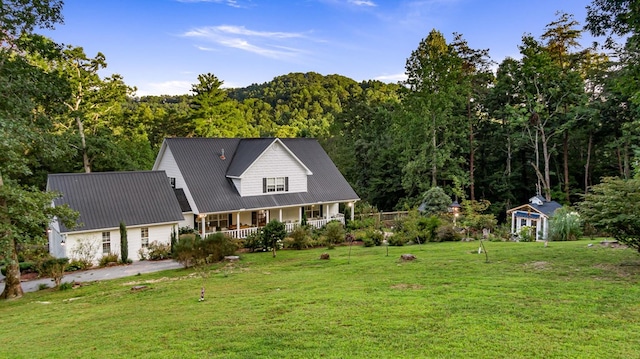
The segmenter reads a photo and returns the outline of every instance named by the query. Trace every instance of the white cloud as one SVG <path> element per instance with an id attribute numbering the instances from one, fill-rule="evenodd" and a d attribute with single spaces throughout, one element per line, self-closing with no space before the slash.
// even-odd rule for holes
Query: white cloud
<path id="1" fill-rule="evenodd" d="M 290 32 L 276 32 L 256 31 L 248 29 L 243 26 L 221 25 L 220 26 L 204 27 L 191 30 L 183 34 L 184 37 L 198 38 L 209 41 L 221 46 L 238 49 L 267 57 L 279 59 L 295 57 L 304 51 L 281 43 L 291 39 L 305 38 L 305 34 Z M 205 47 L 199 46 L 200 50 L 211 51 L 214 49 Z"/>
<path id="2" fill-rule="evenodd" d="M 373 79 L 388 83 L 395 83 L 400 81 L 404 81 L 408 78 L 407 77 L 405 73 L 396 73 L 398 74 L 384 75 L 378 76 Z"/>
<path id="3" fill-rule="evenodd" d="M 374 7 L 378 6 L 372 1 L 364 0 L 349 0 L 349 3 L 358 6 L 365 6 Z"/>
<path id="4" fill-rule="evenodd" d="M 161 82 L 153 83 L 147 83 L 139 87 L 138 91 L 136 92 L 136 96 L 143 97 L 141 96 L 160 95 L 180 95 L 189 94 L 191 89 L 192 83 L 185 81 L 178 81 L 174 80 L 172 81 Z"/>
<path id="5" fill-rule="evenodd" d="M 205 2 L 221 4 L 225 4 L 229 6 L 238 8 L 242 7 L 238 2 L 237 0 L 176 0 L 176 1 L 184 3 L 196 3 Z"/>

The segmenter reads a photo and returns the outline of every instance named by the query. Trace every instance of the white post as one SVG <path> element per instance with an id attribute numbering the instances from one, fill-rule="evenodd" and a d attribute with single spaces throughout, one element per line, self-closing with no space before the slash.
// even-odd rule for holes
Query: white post
<path id="1" fill-rule="evenodd" d="M 279 221 L 282 222 L 283 222 L 282 217 L 282 208 L 279 208 Z"/>
<path id="2" fill-rule="evenodd" d="M 201 237 L 204 238 L 205 236 L 205 215 L 202 215 L 201 220 Z"/>
<path id="3" fill-rule="evenodd" d="M 266 214 L 266 222 L 269 223 L 270 219 L 270 210 L 265 210 Z"/>
<path id="4" fill-rule="evenodd" d="M 237 212 L 236 215 L 236 238 L 240 238 L 240 212 Z"/>
<path id="5" fill-rule="evenodd" d="M 355 204 L 354 202 L 350 202 L 351 211 L 350 216 L 350 220 L 353 221 L 354 219 L 354 210 Z"/>
<path id="6" fill-rule="evenodd" d="M 512 219 L 511 226 L 512 234 L 516 234 L 517 233 L 516 228 L 517 225 L 516 222 L 515 212 L 517 211 L 513 211 L 512 214 Z"/>

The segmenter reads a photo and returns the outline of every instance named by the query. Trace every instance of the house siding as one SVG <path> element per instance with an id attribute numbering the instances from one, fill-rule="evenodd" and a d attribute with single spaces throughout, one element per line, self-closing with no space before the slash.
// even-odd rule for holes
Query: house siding
<path id="1" fill-rule="evenodd" d="M 66 257 L 72 259 L 78 259 L 77 250 L 79 246 L 82 242 L 89 242 L 93 249 L 92 260 L 96 265 L 103 256 L 102 247 L 102 232 L 110 232 L 111 248 L 111 253 L 116 253 L 120 259 L 120 233 L 119 229 L 112 230 L 96 231 L 80 233 L 68 233 L 61 257 Z M 145 226 L 127 227 L 128 257 L 133 261 L 140 261 L 139 251 L 141 248 L 141 228 L 145 227 L 149 229 L 149 243 L 156 241 L 163 244 L 171 244 L 171 232 L 174 224 L 166 224 L 162 225 L 153 225 Z"/>
<path id="2" fill-rule="evenodd" d="M 263 195 L 263 178 L 278 177 L 288 177 L 288 193 L 292 193 L 307 192 L 307 176 L 305 168 L 277 141 L 272 146 L 267 149 L 247 170 L 242 176 L 241 193 L 242 197 L 248 196 Z M 278 193 L 269 193 L 271 195 Z"/>
<path id="3" fill-rule="evenodd" d="M 164 170 L 168 178 L 175 178 L 175 188 L 180 188 L 184 190 L 187 199 L 192 210 L 197 213 L 197 208 L 194 199 L 187 186 L 183 176 L 173 155 L 170 148 L 164 142 L 163 146 L 166 146 L 157 166 L 154 166 L 154 170 Z"/>

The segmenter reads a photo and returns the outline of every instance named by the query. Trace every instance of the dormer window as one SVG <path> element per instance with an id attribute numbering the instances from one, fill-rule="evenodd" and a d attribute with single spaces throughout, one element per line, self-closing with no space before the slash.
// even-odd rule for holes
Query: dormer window
<path id="1" fill-rule="evenodd" d="M 269 177 L 267 178 L 263 178 L 263 193 L 287 192 L 289 191 L 288 184 L 288 177 Z"/>
<path id="2" fill-rule="evenodd" d="M 174 177 L 169 177 L 169 180 L 171 187 L 175 189 L 176 187 L 176 178 Z"/>

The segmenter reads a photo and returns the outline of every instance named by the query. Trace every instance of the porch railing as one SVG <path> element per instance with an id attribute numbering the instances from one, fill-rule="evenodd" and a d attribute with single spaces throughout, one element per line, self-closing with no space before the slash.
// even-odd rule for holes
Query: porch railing
<path id="1" fill-rule="evenodd" d="M 233 229 L 221 231 L 220 232 L 225 234 L 234 238 L 245 238 L 254 233 L 256 233 L 263 227 L 246 227 L 248 228 Z M 325 226 L 328 222 L 336 220 L 340 222 L 344 225 L 345 223 L 344 214 L 338 214 L 329 218 L 325 218 L 308 220 L 307 224 L 316 228 L 321 228 Z M 290 223 L 285 223 L 285 230 L 289 233 L 293 231 L 294 229 L 300 225 L 300 222 L 294 222 Z M 207 232 L 206 234 L 217 233 L 215 232 Z"/>

